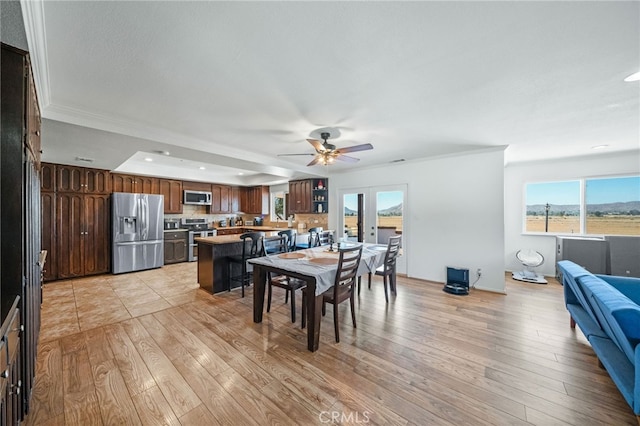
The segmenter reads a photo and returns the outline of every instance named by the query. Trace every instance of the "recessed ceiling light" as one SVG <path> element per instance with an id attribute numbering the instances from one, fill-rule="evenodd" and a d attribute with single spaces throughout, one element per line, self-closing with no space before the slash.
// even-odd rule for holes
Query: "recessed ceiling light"
<path id="1" fill-rule="evenodd" d="M 200 170 L 204 170 L 207 169 L 203 166 L 200 166 L 199 168 Z"/>
<path id="2" fill-rule="evenodd" d="M 243 172 L 239 172 L 238 175 L 244 175 L 244 173 Z"/>
<path id="3" fill-rule="evenodd" d="M 600 145 L 596 145 L 591 147 L 592 150 L 600 150 L 608 148 L 610 146 L 607 144 L 604 144 Z"/>
<path id="4" fill-rule="evenodd" d="M 169 156 L 170 154 L 170 152 L 169 151 L 159 150 L 158 151 L 154 151 L 157 153 L 162 155 Z"/>
<path id="5" fill-rule="evenodd" d="M 636 72 L 636 73 L 630 75 L 623 80 L 626 82 L 631 82 L 640 81 L 640 72 Z"/>
<path id="6" fill-rule="evenodd" d="M 154 160 L 151 158 L 147 157 L 143 159 L 148 162 L 152 162 Z"/>

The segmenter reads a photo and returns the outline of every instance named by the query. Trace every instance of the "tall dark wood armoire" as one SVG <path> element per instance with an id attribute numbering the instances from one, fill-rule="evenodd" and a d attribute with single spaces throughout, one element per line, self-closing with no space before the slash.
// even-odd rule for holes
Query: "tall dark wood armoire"
<path id="1" fill-rule="evenodd" d="M 0 396 L 1 400 L 0 415 L 1 424 L 18 424 L 28 411 L 35 375 L 35 365 L 40 324 L 40 314 L 42 273 L 40 207 L 40 115 L 28 52 L 3 44 L 1 48 L 1 92 L 0 211 L 0 322 L 3 326 L 0 330 Z"/>

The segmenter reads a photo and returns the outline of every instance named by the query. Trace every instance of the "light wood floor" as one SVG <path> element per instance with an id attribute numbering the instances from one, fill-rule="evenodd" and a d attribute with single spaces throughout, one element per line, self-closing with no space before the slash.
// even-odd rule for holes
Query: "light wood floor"
<path id="1" fill-rule="evenodd" d="M 282 291 L 274 288 L 274 305 L 262 324 L 252 323 L 252 289 L 243 300 L 238 291 L 213 296 L 197 288 L 195 263 L 184 263 L 144 272 L 114 276 L 110 275 L 52 283 L 45 286 L 36 383 L 26 425 L 111 425 L 138 424 L 207 425 L 328 424 L 332 423 L 438 425 L 528 424 L 549 425 L 637 425 L 636 418 L 605 371 L 597 367 L 597 359 L 580 330 L 571 331 L 560 284 L 539 285 L 507 281 L 507 296 L 475 290 L 467 297 L 444 294 L 441 284 L 398 278 L 398 296 L 385 305 L 381 280 L 375 279 L 371 290 L 364 288 L 356 305 L 358 328 L 352 328 L 346 303 L 341 306 L 341 344 L 334 343 L 331 305 L 322 323 L 320 350 L 313 354 L 306 350 L 306 336 L 298 323 L 292 325 Z"/>

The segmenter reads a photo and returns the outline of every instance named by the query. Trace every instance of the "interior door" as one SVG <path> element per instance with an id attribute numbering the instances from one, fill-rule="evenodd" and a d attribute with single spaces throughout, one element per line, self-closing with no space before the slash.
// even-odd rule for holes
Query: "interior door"
<path id="1" fill-rule="evenodd" d="M 402 235 L 403 247 L 407 235 L 404 220 L 404 208 L 407 204 L 406 196 L 407 192 L 406 185 L 388 185 L 390 186 L 368 187 L 356 188 L 339 191 L 338 196 L 342 213 L 339 218 L 339 229 L 343 229 L 343 236 L 351 241 L 363 241 L 368 243 L 387 244 L 390 236 Z M 397 268 L 399 272 L 406 273 L 406 255 L 398 258 Z"/>

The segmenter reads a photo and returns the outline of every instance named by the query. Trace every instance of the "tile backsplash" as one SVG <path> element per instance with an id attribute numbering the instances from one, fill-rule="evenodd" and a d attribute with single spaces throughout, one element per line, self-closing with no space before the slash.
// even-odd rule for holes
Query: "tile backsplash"
<path id="1" fill-rule="evenodd" d="M 242 220 L 252 220 L 256 215 L 217 214 L 207 214 L 207 206 L 193 205 L 183 205 L 183 210 L 182 214 L 165 214 L 163 218 L 168 219 L 195 218 L 207 218 L 209 222 L 218 226 L 218 222 L 222 220 L 227 220 L 230 218 L 234 218 Z M 293 226 L 296 228 L 305 227 L 303 228 L 320 227 L 327 229 L 328 225 L 328 214 L 296 214 L 294 217 Z M 264 216 L 264 226 L 287 227 L 287 220 L 280 221 L 270 220 L 270 215 Z"/>

